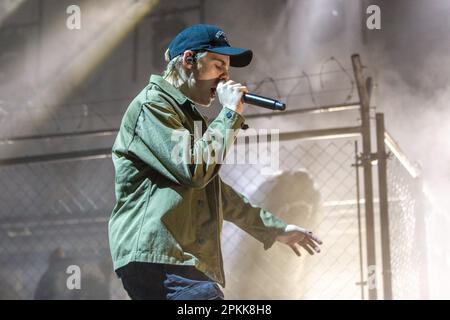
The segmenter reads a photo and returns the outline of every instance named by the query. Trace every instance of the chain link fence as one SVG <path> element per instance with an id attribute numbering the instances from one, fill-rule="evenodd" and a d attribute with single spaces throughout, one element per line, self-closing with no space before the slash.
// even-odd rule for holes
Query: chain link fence
<path id="1" fill-rule="evenodd" d="M 111 158 L 102 158 L 82 161 L 69 161 L 34 163 L 0 167 L 1 186 L 0 199 L 2 206 L 0 218 L 0 283 L 0 298 L 13 298 L 26 299 L 41 298 L 46 299 L 52 297 L 59 299 L 104 299 L 126 297 L 125 293 L 121 291 L 113 274 L 108 245 L 107 223 L 114 201 L 114 173 Z M 80 280 L 80 290 L 69 290 L 68 283 L 77 270 L 71 272 L 70 266 L 79 267 Z"/>
<path id="2" fill-rule="evenodd" d="M 265 207 L 288 222 L 311 228 L 320 235 L 324 243 L 322 252 L 318 255 L 297 257 L 289 248 L 276 244 L 269 251 L 264 251 L 258 242 L 233 225 L 226 223 L 223 232 L 223 249 L 228 283 L 225 291 L 228 298 L 244 299 L 257 298 L 284 298 L 289 299 L 312 298 L 335 298 L 360 299 L 360 291 L 358 281 L 360 274 L 357 220 L 355 208 L 355 179 L 353 142 L 348 140 L 312 141 L 299 141 L 280 143 L 280 169 L 264 176 L 260 171 L 263 167 L 257 164 L 224 165 L 221 172 L 222 178 L 236 189 L 248 196 L 254 203 Z M 62 299 L 127 298 L 118 279 L 111 271 L 107 233 L 107 222 L 114 203 L 114 173 L 111 159 L 107 157 L 95 159 L 36 163 L 5 166 L 0 168 L 1 185 L 0 200 L 3 204 L 0 217 L 0 256 L 3 287 L 14 293 L 17 298 L 28 299 L 45 296 L 45 291 L 54 290 L 57 297 Z M 81 271 L 81 290 L 67 290 L 67 280 L 71 275 L 66 268 L 72 265 L 79 266 Z"/>
<path id="3" fill-rule="evenodd" d="M 387 162 L 389 220 L 390 250 L 393 299 L 422 299 L 427 298 L 427 279 L 426 225 L 423 203 L 425 196 L 421 189 L 421 182 L 419 178 L 415 178 L 405 167 L 392 152 Z"/>
<path id="4" fill-rule="evenodd" d="M 287 222 L 308 228 L 316 232 L 324 242 L 321 253 L 311 256 L 304 252 L 299 258 L 286 246 L 276 243 L 266 252 L 259 242 L 230 223 L 225 222 L 222 236 L 227 285 L 224 291 L 227 299 L 362 299 L 366 290 L 365 275 L 365 246 L 364 213 L 358 214 L 357 187 L 355 163 L 355 138 L 280 141 L 280 160 L 278 168 L 268 168 L 265 163 L 223 165 L 220 175 L 224 181 L 249 198 L 251 202 L 267 209 Z M 2 206 L 0 217 L 0 299 L 22 299 L 45 298 L 50 294 L 60 299 L 128 299 L 112 269 L 107 238 L 107 222 L 115 201 L 114 190 L 114 169 L 109 156 L 95 158 L 11 165 L 0 167 L 1 188 L 0 199 Z M 388 160 L 388 180 L 392 276 L 394 298 L 423 298 L 426 269 L 426 254 L 424 245 L 423 220 L 415 181 L 395 156 Z M 71 273 L 68 266 L 79 266 L 81 277 L 81 289 L 69 290 Z M 246 158 L 257 147 L 249 145 L 245 150 Z"/>
<path id="5" fill-rule="evenodd" d="M 228 285 L 225 291 L 226 296 L 237 299 L 361 299 L 360 274 L 360 256 L 358 234 L 358 222 L 356 206 L 356 181 L 354 164 L 354 141 L 344 139 L 316 141 L 297 141 L 280 144 L 280 163 L 278 171 L 266 176 L 262 175 L 264 167 L 258 164 L 246 165 L 225 166 L 221 172 L 223 180 L 245 195 L 255 204 L 267 209 L 287 222 L 314 230 L 324 242 L 321 253 L 311 256 L 305 252 L 299 258 L 289 247 L 276 243 L 269 251 L 264 251 L 261 244 L 243 231 L 230 223 L 225 224 L 223 232 L 223 247 Z M 255 152 L 249 148 L 247 152 Z"/>

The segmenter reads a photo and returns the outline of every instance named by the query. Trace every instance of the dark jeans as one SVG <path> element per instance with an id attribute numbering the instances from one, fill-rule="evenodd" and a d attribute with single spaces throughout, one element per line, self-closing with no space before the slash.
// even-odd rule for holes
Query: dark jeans
<path id="1" fill-rule="evenodd" d="M 118 275 L 121 279 L 124 287 L 131 299 L 138 300 L 223 300 L 224 296 L 221 290 L 217 284 L 201 272 L 194 267 L 162 264 L 133 262 L 117 270 Z"/>

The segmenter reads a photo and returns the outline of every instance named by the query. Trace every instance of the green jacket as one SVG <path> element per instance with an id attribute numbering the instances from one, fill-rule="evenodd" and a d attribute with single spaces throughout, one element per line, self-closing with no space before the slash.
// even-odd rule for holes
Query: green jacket
<path id="1" fill-rule="evenodd" d="M 193 154 L 206 150 L 210 143 L 207 134 L 220 134 L 224 139 L 224 147 L 218 150 L 221 159 L 225 158 L 226 146 L 233 144 L 238 131 L 244 123 L 244 117 L 227 108 L 223 109 L 214 121 L 208 127 L 205 120 L 189 100 L 182 93 L 159 76 L 152 75 L 149 83 L 130 104 L 124 116 L 112 150 L 112 157 L 115 169 L 115 183 L 116 203 L 109 221 L 109 241 L 115 270 L 133 261 L 185 265 L 192 265 L 223 286 L 225 285 L 220 239 L 223 219 L 231 221 L 264 244 L 265 249 L 271 247 L 277 235 L 281 233 L 286 224 L 267 211 L 250 204 L 247 198 L 238 193 L 222 181 L 218 174 L 221 165 L 216 162 L 208 161 L 190 163 L 189 161 L 173 161 L 172 152 L 180 143 L 172 140 L 174 131 L 187 133 L 191 140 L 190 150 Z M 194 133 L 194 121 L 202 121 L 204 132 L 196 142 L 192 137 Z"/>

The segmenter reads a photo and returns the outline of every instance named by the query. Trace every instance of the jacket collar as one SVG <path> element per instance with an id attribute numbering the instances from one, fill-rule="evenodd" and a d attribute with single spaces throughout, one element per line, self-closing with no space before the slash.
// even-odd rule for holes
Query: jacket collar
<path id="1" fill-rule="evenodd" d="M 185 104 L 188 100 L 188 98 L 178 89 L 173 86 L 168 82 L 161 76 L 157 75 L 151 75 L 150 79 L 150 83 L 156 85 L 162 89 L 165 93 L 169 95 L 174 99 L 175 99 L 178 104 L 181 105 Z"/>

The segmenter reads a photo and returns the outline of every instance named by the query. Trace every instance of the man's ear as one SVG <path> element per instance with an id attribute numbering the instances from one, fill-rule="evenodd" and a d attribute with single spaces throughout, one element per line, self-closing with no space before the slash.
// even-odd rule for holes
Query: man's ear
<path id="1" fill-rule="evenodd" d="M 190 50 L 186 50 L 183 54 L 183 59 L 182 63 L 185 68 L 190 70 L 191 69 L 192 69 L 195 62 L 195 56 L 194 52 Z"/>

